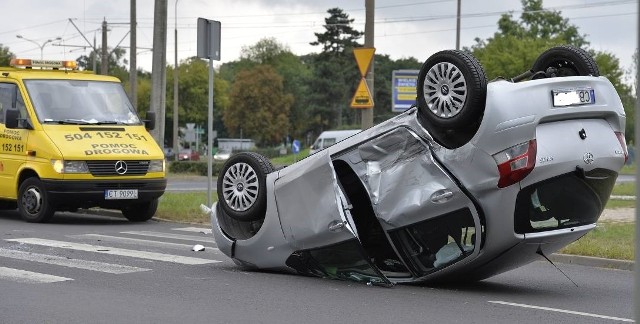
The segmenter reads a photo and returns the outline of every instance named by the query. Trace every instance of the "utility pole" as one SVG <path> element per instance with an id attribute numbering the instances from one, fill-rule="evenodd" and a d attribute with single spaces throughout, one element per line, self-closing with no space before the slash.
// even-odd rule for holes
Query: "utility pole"
<path id="1" fill-rule="evenodd" d="M 152 83 L 150 109 L 154 111 L 159 118 L 156 124 L 159 125 L 152 132 L 153 137 L 160 146 L 164 147 L 165 114 L 166 106 L 165 100 L 166 90 L 165 86 L 166 82 L 166 52 L 167 30 L 167 0 L 154 0 L 154 19 L 153 42 L 152 67 Z"/>
<path id="2" fill-rule="evenodd" d="M 461 19 L 461 0 L 457 0 L 457 14 L 456 33 L 456 50 L 459 50 L 460 48 L 460 39 Z"/>
<path id="3" fill-rule="evenodd" d="M 636 323 L 640 323 L 640 243 L 640 201 L 636 198 L 635 241 L 635 264 L 634 268 L 635 276 L 634 302 L 635 308 L 635 319 Z M 638 118 L 640 111 L 640 97 L 638 94 L 640 87 L 640 55 L 636 55 L 636 101 L 634 126 L 635 130 L 634 142 L 637 162 L 637 153 L 640 152 L 640 118 Z M 637 32 L 640 27 L 640 2 L 638 2 L 638 14 L 636 24 L 637 39 L 636 48 L 640 48 L 640 33 Z M 636 168 L 636 183 L 640 183 L 640 169 Z"/>
<path id="4" fill-rule="evenodd" d="M 177 8 L 178 0 L 175 0 L 175 8 L 174 13 L 175 25 L 174 34 L 175 38 L 174 51 L 174 71 L 173 100 L 173 144 L 172 144 L 174 152 L 179 152 L 178 144 L 179 110 L 179 91 L 178 82 L 179 74 L 178 67 L 179 69 L 178 60 L 178 41 L 177 18 Z M 174 157 L 177 162 L 179 158 L 179 155 L 175 153 Z"/>
<path id="5" fill-rule="evenodd" d="M 136 29 L 137 25 L 136 10 L 136 0 L 131 0 L 130 3 L 130 69 L 129 73 L 130 91 L 129 98 L 135 110 L 137 111 L 137 48 Z"/>
<path id="6" fill-rule="evenodd" d="M 374 48 L 374 14 L 375 0 L 365 0 L 365 8 L 366 12 L 365 21 L 365 39 L 364 48 Z M 373 126 L 373 117 L 374 107 L 366 109 L 362 109 L 361 122 L 361 126 L 363 130 L 367 129 Z M 370 69 L 365 79 L 368 87 L 372 96 L 375 93 L 374 88 L 374 61 L 373 57 L 370 65 Z"/>
<path id="7" fill-rule="evenodd" d="M 107 24 L 106 19 L 104 19 L 102 25 L 102 47 L 101 68 L 101 73 L 99 74 L 105 75 L 109 74 L 108 73 L 108 58 L 107 37 Z"/>

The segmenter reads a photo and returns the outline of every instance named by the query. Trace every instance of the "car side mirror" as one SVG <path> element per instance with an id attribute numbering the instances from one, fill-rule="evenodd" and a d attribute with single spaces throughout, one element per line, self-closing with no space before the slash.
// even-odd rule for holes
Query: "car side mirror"
<path id="1" fill-rule="evenodd" d="M 10 129 L 14 129 L 18 128 L 18 123 L 20 115 L 20 113 L 18 109 L 7 109 L 5 110 L 4 111 L 4 119 L 6 128 Z"/>
<path id="2" fill-rule="evenodd" d="M 156 116 L 155 112 L 151 111 L 148 111 L 146 115 L 146 119 L 144 120 L 143 121 L 147 130 L 151 130 L 155 129 L 156 117 Z"/>

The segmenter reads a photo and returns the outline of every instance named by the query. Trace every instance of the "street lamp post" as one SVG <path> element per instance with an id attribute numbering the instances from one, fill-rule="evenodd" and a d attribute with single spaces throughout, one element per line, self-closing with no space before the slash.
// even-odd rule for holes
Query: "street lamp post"
<path id="1" fill-rule="evenodd" d="M 41 54 L 41 59 L 43 59 L 43 50 L 45 46 L 49 43 L 53 42 L 55 40 L 61 40 L 61 37 L 56 37 L 54 40 L 50 39 L 46 40 L 45 42 L 41 44 L 33 40 L 26 38 L 21 35 L 16 35 L 17 38 L 25 40 L 31 42 L 35 44 L 40 48 Z"/>
<path id="2" fill-rule="evenodd" d="M 175 55 L 174 68 L 174 89 L 173 94 L 174 98 L 173 107 L 173 148 L 174 152 L 179 152 L 178 143 L 178 129 L 179 125 L 178 120 L 178 79 L 179 75 L 178 68 L 178 41 L 177 18 L 177 8 L 178 0 L 176 0 L 174 13 L 175 25 L 174 34 L 175 38 L 174 51 Z M 174 157 L 177 162 L 178 160 L 178 154 L 176 153 Z"/>

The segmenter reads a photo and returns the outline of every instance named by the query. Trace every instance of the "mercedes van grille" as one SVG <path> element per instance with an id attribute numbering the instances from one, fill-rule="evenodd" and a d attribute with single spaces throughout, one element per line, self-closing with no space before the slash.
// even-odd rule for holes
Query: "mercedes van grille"
<path id="1" fill-rule="evenodd" d="M 108 160 L 106 161 L 86 161 L 90 172 L 94 176 L 129 176 L 146 175 L 149 167 L 149 160 Z"/>

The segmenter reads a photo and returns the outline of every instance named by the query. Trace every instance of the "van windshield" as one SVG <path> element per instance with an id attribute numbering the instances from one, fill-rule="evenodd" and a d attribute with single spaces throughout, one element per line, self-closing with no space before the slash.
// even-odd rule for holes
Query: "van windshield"
<path id="1" fill-rule="evenodd" d="M 73 80 L 26 80 L 25 84 L 39 121 L 43 123 L 70 124 L 140 124 L 140 121 L 120 84 L 112 82 Z"/>

